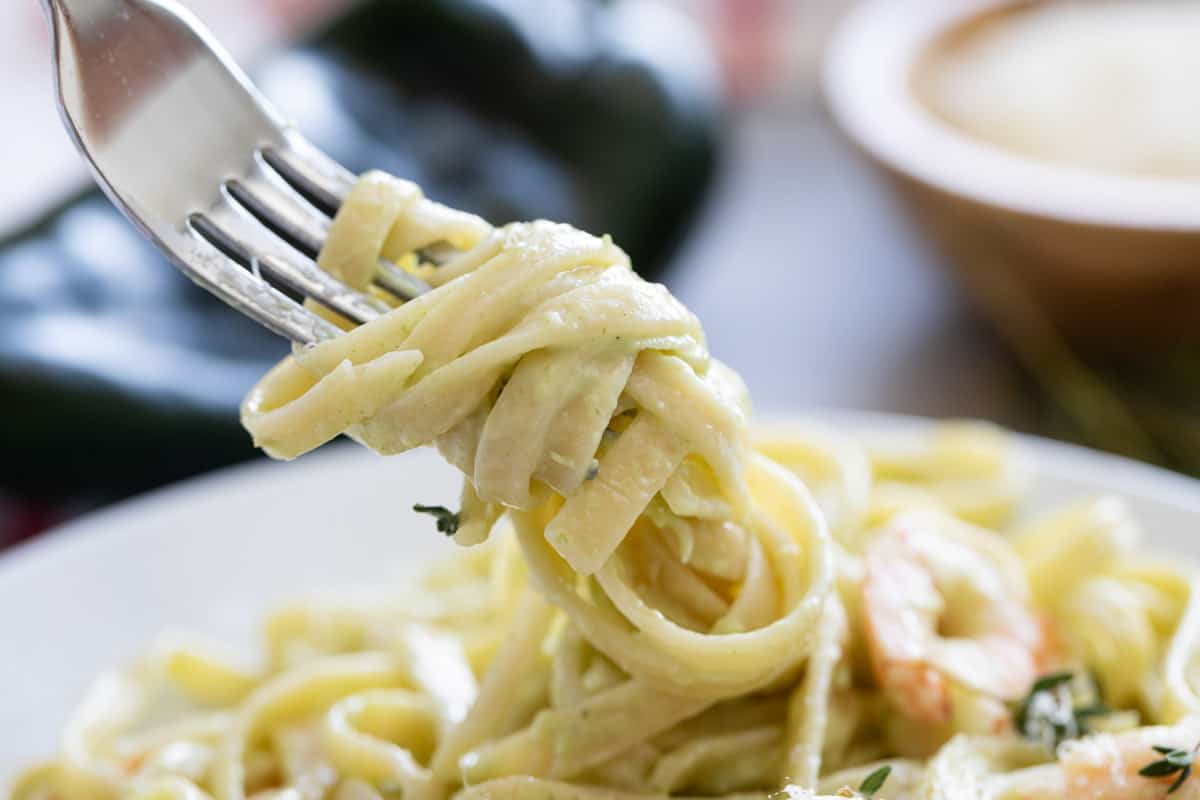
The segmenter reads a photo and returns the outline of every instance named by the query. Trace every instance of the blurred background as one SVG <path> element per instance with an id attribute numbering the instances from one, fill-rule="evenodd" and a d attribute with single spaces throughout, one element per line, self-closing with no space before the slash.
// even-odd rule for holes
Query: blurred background
<path id="1" fill-rule="evenodd" d="M 1123 333 L 1077 340 L 1038 302 L 980 300 L 978 284 L 952 280 L 961 252 L 940 242 L 911 192 L 852 145 L 833 118 L 821 89 L 821 61 L 831 36 L 856 4 L 846 0 L 190 0 L 189 4 L 250 67 L 263 89 L 320 145 L 356 170 L 379 167 L 420 182 L 432 197 L 500 222 L 545 216 L 614 234 L 646 276 L 663 281 L 703 319 L 713 352 L 744 374 L 762 416 L 828 406 L 990 420 L 1019 429 L 1092 444 L 1185 471 L 1200 472 L 1199 362 L 1184 335 L 1138 344 Z M 90 184 L 55 115 L 43 19 L 35 2 L 19 2 L 0 11 L 0 159 L 7 180 L 0 182 L 0 548 L 20 542 L 73 515 L 187 476 L 256 456 L 236 419 L 239 398 L 287 347 L 187 283 L 136 235 Z M 1200 260 L 1174 259 L 1200 272 Z"/>

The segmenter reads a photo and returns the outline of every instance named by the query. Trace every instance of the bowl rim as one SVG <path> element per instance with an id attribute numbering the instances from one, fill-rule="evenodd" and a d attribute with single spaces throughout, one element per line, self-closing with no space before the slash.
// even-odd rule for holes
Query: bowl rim
<path id="1" fill-rule="evenodd" d="M 1200 230 L 1200 181 L 1103 172 L 1083 167 L 1035 159 L 976 138 L 939 118 L 912 90 L 912 73 L 931 46 L 947 33 L 973 19 L 1011 7 L 1031 4 L 1031 0 L 867 0 L 850 10 L 830 41 L 822 65 L 822 89 L 830 112 L 849 137 L 877 161 L 921 183 L 973 201 L 1031 215 L 1074 223 L 1138 230 L 1193 232 Z"/>

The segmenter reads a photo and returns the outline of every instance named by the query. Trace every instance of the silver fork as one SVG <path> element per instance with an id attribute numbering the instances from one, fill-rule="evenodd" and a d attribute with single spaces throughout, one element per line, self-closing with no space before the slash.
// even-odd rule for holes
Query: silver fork
<path id="1" fill-rule="evenodd" d="M 367 322 L 389 307 L 377 298 L 343 285 L 314 263 L 334 215 L 355 180 L 351 173 L 312 145 L 271 107 L 209 31 L 173 0 L 42 0 L 52 32 L 57 98 L 63 121 L 97 181 L 117 207 L 192 280 L 250 318 L 296 343 L 311 344 L 339 334 L 340 330 L 280 290 L 313 299 L 358 323 Z M 374 284 L 404 301 L 429 290 L 428 284 L 382 260 Z"/>

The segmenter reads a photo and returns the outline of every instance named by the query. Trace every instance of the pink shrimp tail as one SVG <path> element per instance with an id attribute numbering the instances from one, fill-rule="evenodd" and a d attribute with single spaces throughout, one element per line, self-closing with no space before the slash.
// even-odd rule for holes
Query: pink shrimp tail
<path id="1" fill-rule="evenodd" d="M 885 688 L 891 700 L 905 716 L 915 720 L 933 724 L 947 723 L 953 715 L 952 699 L 947 679 L 939 672 L 923 663 L 890 663 L 882 667 L 877 677 L 881 686 Z"/>

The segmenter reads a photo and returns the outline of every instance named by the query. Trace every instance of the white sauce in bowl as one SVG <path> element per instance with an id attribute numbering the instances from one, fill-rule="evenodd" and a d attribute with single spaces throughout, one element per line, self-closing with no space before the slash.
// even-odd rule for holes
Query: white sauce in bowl
<path id="1" fill-rule="evenodd" d="M 928 55 L 917 72 L 916 89 L 923 102 L 947 123 L 977 138 L 1034 158 L 1109 172 L 1179 178 L 1200 178 L 1200 3 L 1193 0 L 1092 0 L 1088 2 L 1043 3 L 990 17 L 944 39 Z"/>

